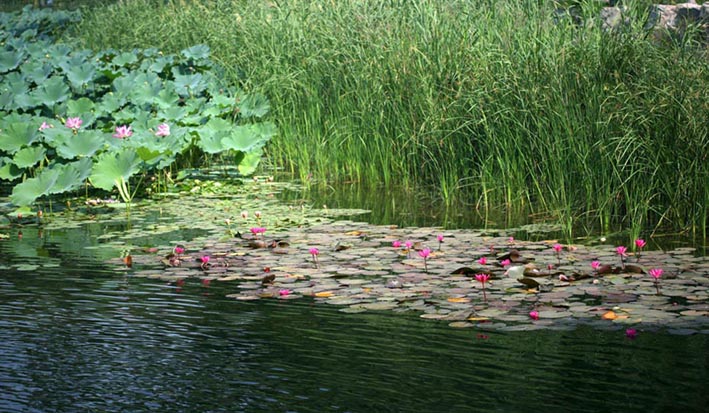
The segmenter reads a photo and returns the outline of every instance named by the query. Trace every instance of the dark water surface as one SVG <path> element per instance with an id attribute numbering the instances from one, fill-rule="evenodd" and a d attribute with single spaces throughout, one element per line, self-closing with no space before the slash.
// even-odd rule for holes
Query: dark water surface
<path id="1" fill-rule="evenodd" d="M 705 412 L 709 402 L 709 335 L 680 336 L 642 330 L 634 341 L 626 338 L 622 329 L 604 332 L 582 327 L 572 331 L 493 332 L 471 329 L 458 330 L 438 322 L 420 319 L 417 315 L 386 312 L 343 314 L 334 307 L 305 300 L 263 300 L 245 303 L 224 297 L 238 289 L 235 284 L 188 279 L 184 285 L 135 277 L 104 263 L 103 251 L 90 249 L 100 243 L 101 226 L 93 224 L 73 229 L 38 232 L 36 227 L 26 227 L 20 240 L 16 228 L 2 230 L 11 237 L 0 241 L 0 412 L 329 412 L 567 412 Z"/>

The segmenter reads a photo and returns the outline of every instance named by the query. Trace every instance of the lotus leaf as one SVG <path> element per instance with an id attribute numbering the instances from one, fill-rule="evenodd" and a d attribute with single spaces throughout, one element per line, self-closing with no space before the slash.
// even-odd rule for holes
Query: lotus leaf
<path id="1" fill-rule="evenodd" d="M 174 81 L 175 89 L 180 96 L 187 97 L 197 95 L 206 89 L 207 83 L 201 73 L 197 73 L 188 75 L 182 75 L 178 73 L 174 73 L 175 80 Z"/>
<path id="2" fill-rule="evenodd" d="M 35 166 L 38 163 L 45 157 L 46 151 L 44 147 L 40 146 L 32 146 L 23 148 L 16 152 L 13 158 L 13 162 L 20 168 L 27 168 Z"/>
<path id="3" fill-rule="evenodd" d="M 20 65 L 25 57 L 24 53 L 20 51 L 0 51 L 0 73 L 5 73 L 13 70 Z"/>
<path id="4" fill-rule="evenodd" d="M 260 118 L 267 114 L 270 109 L 270 105 L 266 97 L 261 94 L 251 94 L 244 96 L 240 96 L 239 103 L 239 113 L 245 117 L 252 117 L 252 116 Z"/>
<path id="5" fill-rule="evenodd" d="M 56 165 L 54 169 L 58 170 L 57 180 L 49 191 L 51 194 L 61 193 L 73 190 L 79 187 L 88 177 L 91 172 L 92 166 L 92 162 L 90 158 L 83 158 L 82 160 L 61 165 Z"/>
<path id="6" fill-rule="evenodd" d="M 0 150 L 3 150 L 7 152 L 15 152 L 24 146 L 29 146 L 38 138 L 38 126 L 28 122 L 18 123 L 20 122 L 14 122 L 5 125 L 0 132 Z"/>
<path id="7" fill-rule="evenodd" d="M 89 157 L 95 154 L 105 143 L 104 134 L 98 131 L 92 131 L 82 131 L 75 136 L 69 136 L 67 139 L 63 139 L 56 147 L 57 154 L 63 158 L 68 159 L 75 159 L 78 157 Z"/>
<path id="8" fill-rule="evenodd" d="M 10 158 L 0 158 L 0 179 L 12 181 L 22 176 L 24 171 L 15 165 Z"/>
<path id="9" fill-rule="evenodd" d="M 30 205 L 38 198 L 48 194 L 57 180 L 60 171 L 56 169 L 45 169 L 36 177 L 30 178 L 19 184 L 14 187 L 10 198 L 13 204 L 20 206 Z"/>
<path id="10" fill-rule="evenodd" d="M 199 44 L 183 50 L 182 49 L 181 53 L 184 57 L 188 59 L 199 60 L 203 60 L 209 58 L 210 50 L 209 46 L 203 44 Z"/>
<path id="11" fill-rule="evenodd" d="M 39 102 L 49 107 L 55 104 L 67 100 L 70 96 L 70 90 L 61 76 L 52 76 L 37 88 L 32 95 Z"/>
<path id="12" fill-rule="evenodd" d="M 98 188 L 109 191 L 119 184 L 121 180 L 126 181 L 133 175 L 139 171 L 140 159 L 134 149 L 130 148 L 125 148 L 116 152 L 107 152 L 100 155 L 97 161 L 94 165 L 90 180 L 93 185 Z"/>
<path id="13" fill-rule="evenodd" d="M 97 73 L 96 68 L 93 64 L 89 63 L 82 63 L 84 64 L 69 66 L 64 68 L 67 78 L 71 84 L 75 89 L 80 89 L 84 86 L 93 81 Z"/>
<path id="14" fill-rule="evenodd" d="M 260 148 L 255 150 L 245 153 L 240 160 L 238 164 L 238 169 L 239 173 L 245 176 L 253 174 L 257 167 L 261 159 L 262 155 L 262 151 Z"/>

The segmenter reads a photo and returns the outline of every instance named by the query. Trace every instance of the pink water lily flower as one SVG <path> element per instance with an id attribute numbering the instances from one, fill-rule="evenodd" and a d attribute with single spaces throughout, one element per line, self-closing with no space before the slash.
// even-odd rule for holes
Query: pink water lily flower
<path id="1" fill-rule="evenodd" d="M 481 283 L 482 285 L 484 301 L 486 302 L 486 296 L 485 283 L 489 280 L 490 276 L 489 274 L 480 273 L 475 275 L 475 279 Z"/>
<path id="2" fill-rule="evenodd" d="M 279 291 L 279 296 L 287 296 L 291 294 L 291 291 L 287 289 L 282 289 L 280 290 Z"/>
<path id="3" fill-rule="evenodd" d="M 425 271 L 427 272 L 427 259 L 430 255 L 431 254 L 431 250 L 429 248 L 425 248 L 419 251 L 418 252 L 419 256 L 423 258 L 424 262 Z"/>
<path id="4" fill-rule="evenodd" d="M 631 340 L 636 338 L 638 333 L 637 334 L 637 330 L 633 328 L 627 328 L 625 332 L 626 337 Z"/>
<path id="5" fill-rule="evenodd" d="M 593 270 L 598 270 L 600 268 L 601 264 L 600 262 L 596 260 L 591 262 L 591 266 Z"/>
<path id="6" fill-rule="evenodd" d="M 72 117 L 66 119 L 65 126 L 74 130 L 78 129 L 82 126 L 83 122 L 79 117 Z"/>
<path id="7" fill-rule="evenodd" d="M 400 242 L 402 241 L 396 240 L 392 242 L 392 246 L 393 248 L 397 248 L 401 247 L 402 243 Z"/>
<path id="8" fill-rule="evenodd" d="M 487 260 L 485 256 L 482 257 L 477 260 L 477 262 L 481 265 L 485 265 L 487 264 Z"/>
<path id="9" fill-rule="evenodd" d="M 657 295 L 660 295 L 659 286 L 659 280 L 663 273 L 663 270 L 660 268 L 655 268 L 648 270 L 648 274 L 652 277 L 653 277 Z"/>
<path id="10" fill-rule="evenodd" d="M 112 136 L 119 139 L 123 139 L 132 136 L 133 133 L 130 126 L 124 125 L 115 128 L 115 132 Z"/>
<path id="11" fill-rule="evenodd" d="M 441 246 L 444 241 L 444 236 L 442 234 L 438 234 L 440 235 L 437 235 L 437 240 L 439 244 L 438 245 L 438 250 L 442 249 L 441 248 Z"/>
<path id="12" fill-rule="evenodd" d="M 562 251 L 563 247 L 562 245 L 557 243 L 558 244 L 554 244 L 552 247 L 554 250 L 555 251 L 558 253 Z"/>
<path id="13" fill-rule="evenodd" d="M 157 130 L 155 134 L 156 136 L 161 137 L 169 136 L 170 134 L 170 126 L 166 123 L 160 123 L 162 124 L 158 125 Z"/>
<path id="14" fill-rule="evenodd" d="M 41 131 L 45 129 L 51 128 L 54 126 L 52 125 L 51 125 L 46 122 L 42 122 L 42 123 L 38 129 L 40 131 Z"/>
<path id="15" fill-rule="evenodd" d="M 244 219 L 248 219 L 248 211 L 242 211 L 241 213 L 241 217 Z"/>
<path id="16" fill-rule="evenodd" d="M 529 312 L 529 317 L 533 320 L 539 320 L 539 312 L 535 310 L 533 310 Z"/>
<path id="17" fill-rule="evenodd" d="M 646 244 L 646 242 L 642 239 L 636 239 L 635 241 L 635 245 L 637 249 L 636 258 L 637 262 L 639 262 L 642 248 L 644 248 Z"/>
<path id="18" fill-rule="evenodd" d="M 316 268 L 319 268 L 319 264 L 317 256 L 318 256 L 319 252 L 318 248 L 314 247 L 309 249 L 309 253 L 310 253 L 313 260 L 313 262 L 316 266 Z"/>
<path id="19" fill-rule="evenodd" d="M 624 257 L 628 256 L 627 255 L 627 248 L 624 246 L 619 246 L 615 248 L 617 253 L 620 257 L 621 261 L 621 265 L 624 270 L 625 268 L 625 264 Z"/>
<path id="20" fill-rule="evenodd" d="M 509 259 L 505 259 L 500 262 L 500 264 L 504 267 L 505 267 L 509 265 L 511 265 L 511 260 Z"/>
<path id="21" fill-rule="evenodd" d="M 201 264 L 200 265 L 200 269 L 201 267 L 204 271 L 208 267 L 210 259 L 211 258 L 207 255 L 203 255 L 205 256 L 200 257 Z"/>

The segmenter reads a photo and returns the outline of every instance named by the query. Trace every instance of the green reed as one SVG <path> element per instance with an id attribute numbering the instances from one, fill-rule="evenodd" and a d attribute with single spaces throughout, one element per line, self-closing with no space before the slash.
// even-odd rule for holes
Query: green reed
<path id="1" fill-rule="evenodd" d="M 365 0 L 319 1 L 134 1 L 88 11 L 74 38 L 93 48 L 151 46 L 173 52 L 202 41 L 211 45 L 214 59 L 224 65 L 227 80 L 266 94 L 271 99 L 273 120 L 279 124 L 279 134 L 266 149 L 271 163 L 318 182 L 348 181 L 431 189 L 448 203 L 463 198 L 479 209 L 504 208 L 511 214 L 528 213 L 561 221 L 568 236 L 575 232 L 633 228 L 635 233 L 661 227 L 706 234 L 707 223 L 709 127 L 705 116 L 709 109 L 704 91 L 709 80 L 709 60 L 691 39 L 663 45 L 654 44 L 642 27 L 647 9 L 630 5 L 633 24 L 613 33 L 601 31 L 593 2 L 582 2 L 579 10 L 586 24 L 576 25 L 571 17 L 555 12 L 553 3 L 525 0 L 518 2 L 446 0 L 386 1 Z"/>

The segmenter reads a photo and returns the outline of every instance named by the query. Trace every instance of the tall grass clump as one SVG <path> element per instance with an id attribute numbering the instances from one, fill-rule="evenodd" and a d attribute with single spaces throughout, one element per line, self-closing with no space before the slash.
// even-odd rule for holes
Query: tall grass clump
<path id="1" fill-rule="evenodd" d="M 509 213 L 533 213 L 561 221 L 567 231 L 631 228 L 636 232 L 660 227 L 706 234 L 707 222 L 709 129 L 706 87 L 709 82 L 709 64 L 704 47 L 687 37 L 672 44 L 656 45 L 643 27 L 648 9 L 626 1 L 629 24 L 612 31 L 602 30 L 596 2 L 579 2 L 574 17 L 552 2 L 522 1 L 417 0 L 259 1 L 233 0 L 194 1 L 131 0 L 110 7 L 89 9 L 73 37 L 91 48 L 153 46 L 172 53 L 195 43 L 208 43 L 215 59 L 226 68 L 226 79 L 269 96 L 280 134 L 267 149 L 270 161 L 305 178 L 312 176 L 322 181 L 353 180 L 375 185 L 395 184 L 435 190 L 446 202 L 463 199 L 479 209 L 505 208 Z"/>

